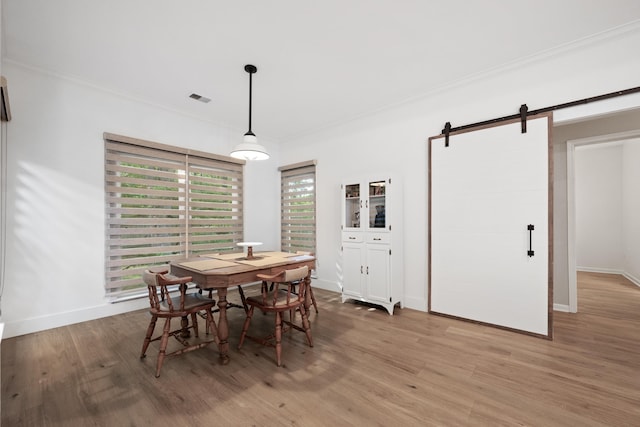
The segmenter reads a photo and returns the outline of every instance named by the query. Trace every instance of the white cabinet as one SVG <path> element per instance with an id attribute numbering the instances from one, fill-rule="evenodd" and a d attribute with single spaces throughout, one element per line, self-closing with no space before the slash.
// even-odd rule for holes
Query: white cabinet
<path id="1" fill-rule="evenodd" d="M 342 288 L 343 302 L 350 297 L 362 299 L 364 294 L 363 273 L 365 258 L 361 243 L 342 242 L 342 256 L 344 268 L 343 269 Z"/>
<path id="2" fill-rule="evenodd" d="M 400 237 L 402 230 L 401 218 L 402 206 L 401 187 L 396 179 L 387 177 L 378 177 L 371 179 L 359 179 L 347 181 L 342 185 L 342 241 L 341 245 L 342 265 L 339 274 L 342 290 L 342 301 L 357 300 L 382 306 L 392 315 L 396 304 L 402 305 L 403 283 L 403 261 Z"/>

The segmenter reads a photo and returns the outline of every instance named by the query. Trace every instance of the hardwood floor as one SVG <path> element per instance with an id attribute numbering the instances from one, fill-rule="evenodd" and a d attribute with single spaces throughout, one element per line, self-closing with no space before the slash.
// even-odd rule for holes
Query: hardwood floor
<path id="1" fill-rule="evenodd" d="M 320 313 L 310 315 L 315 347 L 306 347 L 304 334 L 292 330 L 283 340 L 283 368 L 275 367 L 275 350 L 247 341 L 241 352 L 236 349 L 244 316 L 240 310 L 230 310 L 231 363 L 224 367 L 217 363 L 217 348 L 212 346 L 166 360 L 159 379 L 154 377 L 156 347 L 151 348 L 145 361 L 138 358 L 149 317 L 145 310 L 8 339 L 2 341 L 2 426 L 184 426 L 189 425 L 260 426 L 283 425 L 310 426 L 338 425 L 429 426 L 640 426 L 640 289 L 619 276 L 579 272 L 579 314 L 555 313 L 554 341 L 546 340 L 403 308 L 390 317 L 384 310 L 353 303 L 342 304 L 337 294 L 315 289 Z M 272 319 L 256 314 L 252 326 L 267 333 L 272 327 Z"/>

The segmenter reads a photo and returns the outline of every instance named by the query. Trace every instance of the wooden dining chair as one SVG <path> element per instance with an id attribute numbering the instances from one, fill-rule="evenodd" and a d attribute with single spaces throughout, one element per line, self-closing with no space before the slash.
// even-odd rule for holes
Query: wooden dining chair
<path id="1" fill-rule="evenodd" d="M 311 302 L 311 303 L 314 307 L 316 314 L 318 314 L 319 313 L 316 300 L 313 291 L 313 287 L 309 284 L 307 289 Z M 312 252 L 306 251 L 296 251 L 297 256 L 298 255 L 307 255 L 314 256 L 316 255 Z M 244 296 L 245 295 L 241 295 L 244 304 L 246 307 L 246 302 Z M 294 286 L 294 293 L 297 293 L 295 289 L 295 283 Z"/>
<path id="2" fill-rule="evenodd" d="M 240 338 L 238 349 L 242 347 L 244 340 L 248 338 L 263 345 L 275 347 L 277 366 L 281 366 L 282 340 L 283 330 L 292 328 L 300 331 L 305 332 L 308 345 L 313 348 L 313 342 L 307 312 L 304 306 L 305 295 L 308 288 L 308 282 L 307 277 L 310 271 L 306 265 L 295 269 L 286 270 L 274 275 L 256 275 L 262 282 L 260 295 L 247 297 L 246 301 L 249 307 Z M 255 308 L 265 313 L 275 313 L 275 332 L 264 338 L 255 337 L 247 334 Z M 297 309 L 301 311 L 302 327 L 294 323 L 294 314 Z M 289 311 L 289 320 L 284 320 L 283 313 Z M 298 293 L 294 292 L 297 285 Z"/>
<path id="3" fill-rule="evenodd" d="M 212 312 L 215 303 L 213 299 L 207 298 L 197 293 L 186 294 L 187 283 L 191 282 L 192 277 L 176 277 L 168 274 L 168 270 L 153 271 L 148 269 L 143 272 L 143 280 L 147 284 L 151 318 L 142 347 L 140 358 L 145 358 L 150 342 L 160 340 L 160 346 L 157 360 L 156 377 L 159 377 L 165 357 L 177 355 L 203 347 L 213 342 L 219 344 L 216 327 Z M 200 311 L 206 311 L 207 333 L 213 334 L 213 338 L 209 340 L 191 340 L 189 329 L 193 331 L 194 338 L 199 338 L 197 315 Z M 166 352 L 170 335 L 183 345 L 183 347 L 169 353 Z M 158 317 L 165 319 L 162 335 L 152 338 Z M 182 319 L 180 328 L 171 330 L 171 321 L 174 317 Z M 179 285 L 179 295 L 170 297 L 168 286 Z M 190 326 L 188 320 L 190 316 L 191 322 Z"/>
<path id="4" fill-rule="evenodd" d="M 309 296 L 311 300 L 311 302 L 315 309 L 316 314 L 318 314 L 319 313 L 316 301 L 313 290 L 313 287 L 309 284 L 308 288 Z M 315 252 L 303 251 L 297 251 L 296 254 L 302 255 L 306 255 L 315 256 Z"/>

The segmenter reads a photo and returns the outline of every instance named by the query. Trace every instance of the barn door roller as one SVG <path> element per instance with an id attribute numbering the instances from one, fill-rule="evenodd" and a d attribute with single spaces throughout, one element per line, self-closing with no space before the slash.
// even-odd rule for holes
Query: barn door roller
<path id="1" fill-rule="evenodd" d="M 526 104 L 522 104 L 519 111 L 520 111 L 521 129 L 521 133 L 526 133 L 527 131 L 527 116 L 528 108 Z"/>

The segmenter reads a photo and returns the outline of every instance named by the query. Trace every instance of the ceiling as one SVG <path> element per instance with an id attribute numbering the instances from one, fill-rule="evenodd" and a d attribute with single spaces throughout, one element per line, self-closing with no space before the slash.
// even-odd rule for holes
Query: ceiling
<path id="1" fill-rule="evenodd" d="M 259 68 L 253 79 L 253 131 L 259 136 L 282 142 L 426 95 L 456 83 L 592 37 L 597 38 L 605 32 L 640 20 L 639 0 L 539 0 L 532 2 L 505 0 L 271 0 L 107 0 L 2 0 L 3 59 L 80 81 L 234 129 L 246 131 L 248 118 L 248 76 L 243 67 L 250 62 Z M 193 92 L 212 99 L 206 104 L 188 98 Z"/>

